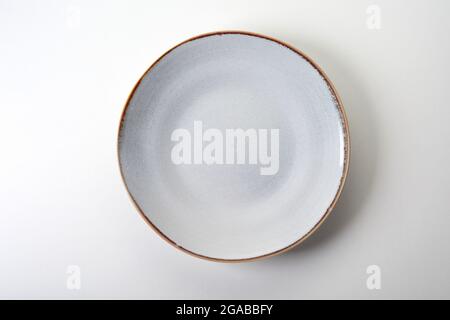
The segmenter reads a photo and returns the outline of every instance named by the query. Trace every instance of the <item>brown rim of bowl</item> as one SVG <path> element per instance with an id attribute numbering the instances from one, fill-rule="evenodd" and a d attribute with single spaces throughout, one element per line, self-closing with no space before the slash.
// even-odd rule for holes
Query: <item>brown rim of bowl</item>
<path id="1" fill-rule="evenodd" d="M 127 192 L 137 210 L 146 223 L 163 239 L 171 245 L 185 253 L 195 257 L 210 261 L 226 263 L 249 262 L 271 257 L 289 251 L 304 241 L 310 236 L 319 228 L 329 215 L 333 209 L 343 189 L 348 172 L 350 153 L 350 142 L 348 122 L 343 106 L 342 102 L 334 86 L 323 70 L 308 56 L 301 51 L 277 39 L 256 33 L 244 31 L 230 30 L 232 31 L 219 31 L 207 33 L 195 36 L 184 41 L 176 45 L 167 51 L 154 62 L 143 74 L 133 88 L 127 99 L 121 115 L 118 132 L 117 147 L 118 162 L 122 180 L 125 186 Z M 279 44 L 291 50 L 309 62 L 319 73 L 327 83 L 328 87 L 335 97 L 341 120 L 344 133 L 344 166 L 338 189 L 332 202 L 315 226 L 299 239 L 284 248 L 262 255 L 249 258 L 237 259 L 227 259 L 215 258 L 195 253 L 179 245 L 169 238 L 153 224 L 136 202 L 129 190 L 125 180 L 120 159 L 120 138 L 126 112 L 132 97 L 142 80 L 155 65 L 169 53 L 178 47 L 189 42 L 211 36 L 226 34 L 238 34 L 262 38 Z"/>

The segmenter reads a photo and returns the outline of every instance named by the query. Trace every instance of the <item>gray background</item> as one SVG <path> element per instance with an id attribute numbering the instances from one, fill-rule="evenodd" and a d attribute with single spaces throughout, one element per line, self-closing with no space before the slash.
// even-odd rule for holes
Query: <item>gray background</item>
<path id="1" fill-rule="evenodd" d="M 0 298 L 318 298 L 450 298 L 450 219 L 448 207 L 450 180 L 448 59 L 450 55 L 448 14 L 450 6 L 448 1 L 163 1 L 0 1 L 0 142 Z M 329 219 L 311 238 L 291 252 L 263 261 L 241 264 L 221 264 L 195 259 L 172 248 L 151 231 L 133 208 L 120 179 L 116 157 L 116 134 L 122 107 L 133 85 L 150 64 L 171 46 L 196 34 L 223 29 L 238 29 L 267 34 L 292 44 L 312 57 L 325 71 L 334 83 L 343 100 L 349 118 L 352 146 L 349 178 L 341 198 Z M 368 290 L 366 268 L 374 264 L 381 268 L 382 290 Z M 81 290 L 69 290 L 66 286 L 68 265 L 81 267 Z M 381 11 L 381 29 L 367 28 L 368 5 L 378 5 Z"/>

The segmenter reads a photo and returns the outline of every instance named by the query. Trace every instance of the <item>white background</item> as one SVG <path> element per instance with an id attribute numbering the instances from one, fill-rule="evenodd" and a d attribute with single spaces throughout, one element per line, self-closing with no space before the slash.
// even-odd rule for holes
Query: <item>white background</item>
<path id="1" fill-rule="evenodd" d="M 450 298 L 450 213 L 448 208 L 450 184 L 450 118 L 448 14 L 449 1 L 279 1 L 24 1 L 0 0 L 0 298 L 248 298 Z M 305 243 L 287 254 L 254 263 L 222 264 L 196 259 L 172 248 L 151 231 L 134 209 L 121 182 L 116 155 L 116 137 L 121 111 L 131 89 L 148 66 L 170 47 L 196 34 L 227 29 L 245 30 L 269 35 L 291 44 L 311 56 L 325 71 L 334 83 L 343 100 L 349 119 L 352 142 L 350 173 L 343 195 L 329 220 Z M 368 290 L 366 268 L 374 264 L 380 266 L 382 273 L 382 290 Z M 81 267 L 81 290 L 69 290 L 66 286 L 68 265 Z M 367 28 L 367 7 L 374 4 L 381 8 L 381 29 L 375 30 Z"/>

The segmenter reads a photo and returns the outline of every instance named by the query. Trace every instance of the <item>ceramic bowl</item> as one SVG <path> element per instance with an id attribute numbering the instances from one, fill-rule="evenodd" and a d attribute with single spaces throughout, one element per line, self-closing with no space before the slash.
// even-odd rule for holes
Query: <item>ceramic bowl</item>
<path id="1" fill-rule="evenodd" d="M 135 86 L 125 106 L 119 130 L 118 149 L 121 174 L 132 200 L 147 223 L 172 245 L 195 256 L 218 261 L 246 261 L 269 256 L 288 250 L 308 237 L 324 220 L 332 209 L 342 189 L 348 169 L 349 153 L 348 126 L 342 105 L 333 86 L 322 70 L 309 58 L 291 46 L 269 37 L 243 32 L 219 32 L 192 38 L 170 49 L 149 68 Z"/>

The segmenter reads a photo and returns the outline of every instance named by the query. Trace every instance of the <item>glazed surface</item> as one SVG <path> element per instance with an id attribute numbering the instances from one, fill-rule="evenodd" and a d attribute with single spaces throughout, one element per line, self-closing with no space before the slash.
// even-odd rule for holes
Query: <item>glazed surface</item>
<path id="1" fill-rule="evenodd" d="M 226 34 L 204 37 L 184 43 L 168 53 L 146 73 L 129 101 L 122 123 L 119 140 L 119 159 L 125 183 L 136 204 L 151 223 L 176 245 L 196 254 L 217 259 L 247 259 L 269 254 L 288 247 L 309 233 L 321 220 L 334 200 L 341 185 L 346 160 L 345 129 L 337 100 L 328 83 L 313 65 L 297 53 L 279 43 L 263 38 L 241 34 Z M 175 164 L 171 157 L 175 143 L 171 138 L 174 131 L 181 128 L 194 134 L 194 123 L 201 121 L 204 130 L 213 129 L 223 133 L 230 129 L 279 131 L 278 169 L 275 174 L 262 175 L 259 166 L 247 162 L 239 164 Z"/>

